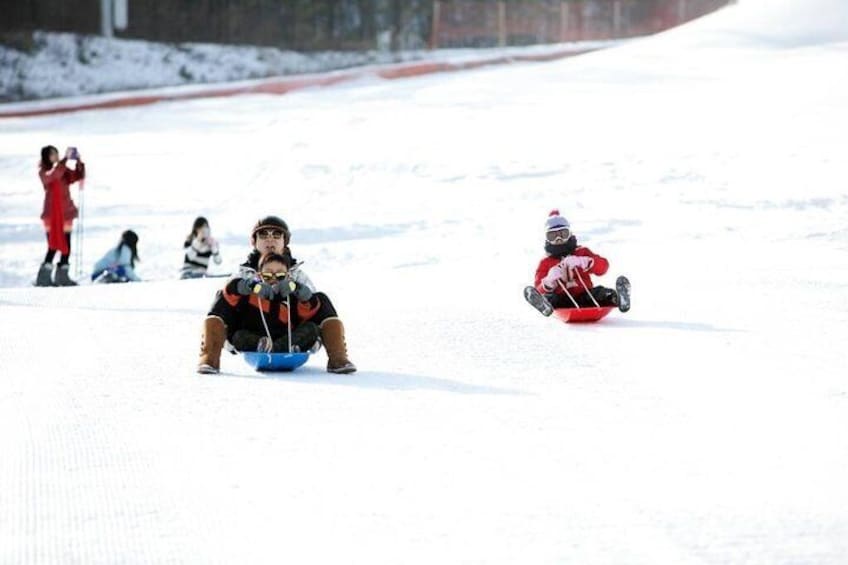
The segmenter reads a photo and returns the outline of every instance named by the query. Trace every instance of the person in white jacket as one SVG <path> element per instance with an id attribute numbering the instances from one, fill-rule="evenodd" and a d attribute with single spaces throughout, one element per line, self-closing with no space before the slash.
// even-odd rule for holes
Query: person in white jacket
<path id="1" fill-rule="evenodd" d="M 209 223 L 205 217 L 197 217 L 194 222 L 192 230 L 184 242 L 185 256 L 180 279 L 198 278 L 206 276 L 210 260 L 211 259 L 217 264 L 221 264 L 222 260 L 219 251 L 219 246 L 216 240 L 211 237 Z"/>
<path id="2" fill-rule="evenodd" d="M 111 249 L 95 264 L 91 276 L 91 281 L 104 282 L 138 282 L 142 280 L 134 271 L 135 264 L 139 259 L 137 248 L 139 237 L 133 230 L 128 230 L 122 233 L 120 241 L 116 248 Z"/>

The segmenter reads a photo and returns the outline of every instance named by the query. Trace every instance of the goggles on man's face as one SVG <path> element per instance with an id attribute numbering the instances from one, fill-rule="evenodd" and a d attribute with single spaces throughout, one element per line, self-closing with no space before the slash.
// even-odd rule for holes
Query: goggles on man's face
<path id="1" fill-rule="evenodd" d="M 255 233 L 258 239 L 265 240 L 273 239 L 274 240 L 279 240 L 283 239 L 283 231 L 279 230 L 261 230 Z"/>
<path id="2" fill-rule="evenodd" d="M 566 242 L 570 238 L 571 234 L 569 228 L 564 228 L 556 230 L 550 231 L 546 233 L 546 242 L 553 244 L 562 244 Z"/>

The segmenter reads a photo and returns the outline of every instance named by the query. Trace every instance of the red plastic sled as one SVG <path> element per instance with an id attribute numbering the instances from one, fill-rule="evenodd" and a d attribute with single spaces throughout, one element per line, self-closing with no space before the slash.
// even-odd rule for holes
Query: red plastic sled
<path id="1" fill-rule="evenodd" d="M 595 322 L 600 320 L 609 314 L 609 312 L 615 308 L 614 306 L 606 306 L 602 307 L 565 308 L 554 309 L 553 316 L 567 323 L 584 323 Z"/>

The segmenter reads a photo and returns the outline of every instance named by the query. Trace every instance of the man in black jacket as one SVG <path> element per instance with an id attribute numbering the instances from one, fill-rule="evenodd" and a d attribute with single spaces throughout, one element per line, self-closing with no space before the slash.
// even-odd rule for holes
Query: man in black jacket
<path id="1" fill-rule="evenodd" d="M 320 328 L 321 339 L 328 355 L 327 371 L 333 373 L 354 373 L 357 367 L 349 360 L 346 346 L 344 326 L 328 296 L 322 292 L 317 292 L 309 277 L 301 270 L 297 268 L 289 247 L 290 231 L 285 221 L 275 216 L 266 216 L 257 221 L 251 232 L 251 243 L 253 248 L 245 263 L 241 265 L 240 279 L 254 279 L 258 270 L 260 258 L 269 253 L 276 253 L 284 257 L 289 264 L 294 266 L 291 272 L 291 281 L 312 291 L 312 295 L 304 307 L 304 314 Z M 224 291 L 218 291 L 214 303 L 205 320 L 198 373 L 214 373 L 220 370 L 220 352 L 228 335 L 232 337 L 232 331 L 227 328 L 232 325 L 235 313 L 233 304 L 227 301 Z"/>

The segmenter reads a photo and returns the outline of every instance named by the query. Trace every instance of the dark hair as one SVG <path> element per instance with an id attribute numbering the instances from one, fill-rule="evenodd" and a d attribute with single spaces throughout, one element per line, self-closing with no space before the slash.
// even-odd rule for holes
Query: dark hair
<path id="1" fill-rule="evenodd" d="M 54 146 L 48 145 L 41 148 L 41 156 L 40 167 L 43 169 L 51 169 L 53 165 L 50 159 L 50 155 L 51 151 L 55 151 L 58 155 L 58 149 Z"/>
<path id="2" fill-rule="evenodd" d="M 205 226 L 209 226 L 208 220 L 205 217 L 199 216 L 194 221 L 191 233 L 187 236 L 185 246 L 188 246 L 196 235 L 199 229 Z"/>
<path id="3" fill-rule="evenodd" d="M 253 249 L 249 254 L 246 261 L 241 265 L 255 270 L 259 269 L 259 262 L 262 256 L 257 249 Z M 297 261 L 292 255 L 290 250 L 287 246 L 280 254 L 286 259 L 285 264 L 292 266 L 298 263 Z"/>
<path id="4" fill-rule="evenodd" d="M 284 255 L 276 253 L 268 253 L 260 258 L 258 266 L 260 270 L 269 262 L 278 262 L 286 266 L 288 270 L 291 266 L 291 257 L 287 255 Z"/>
<path id="5" fill-rule="evenodd" d="M 135 267 L 136 261 L 140 261 L 137 250 L 138 236 L 133 230 L 125 230 L 121 236 L 121 241 L 117 247 L 118 254 L 120 254 L 121 248 L 126 245 L 131 250 L 131 266 Z"/>

